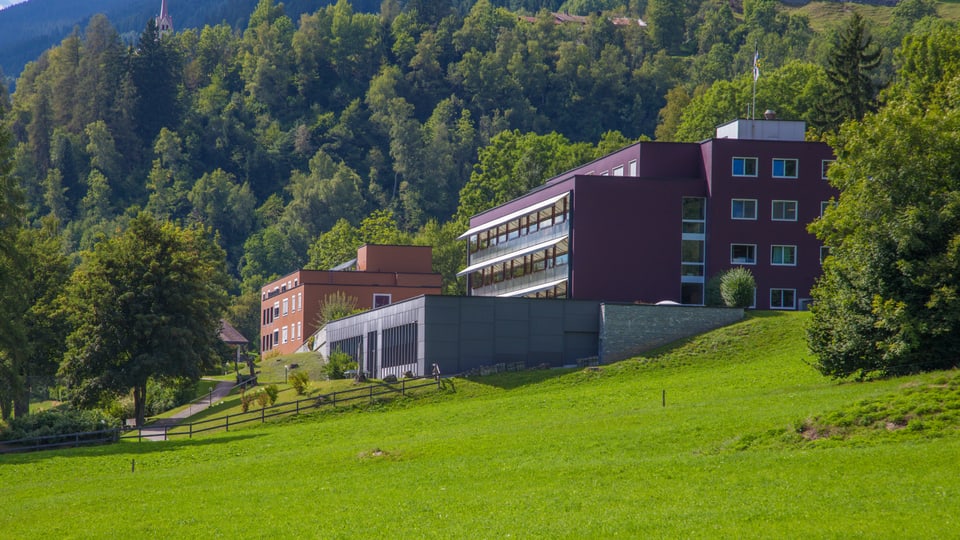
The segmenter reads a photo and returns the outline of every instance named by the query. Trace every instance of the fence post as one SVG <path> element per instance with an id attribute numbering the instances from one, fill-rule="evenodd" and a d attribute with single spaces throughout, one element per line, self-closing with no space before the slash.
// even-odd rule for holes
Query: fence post
<path id="1" fill-rule="evenodd" d="M 229 430 L 229 419 L 230 415 L 227 415 L 225 418 L 225 426 L 227 433 Z"/>
<path id="2" fill-rule="evenodd" d="M 265 421 L 264 413 L 265 409 L 265 407 L 262 407 L 261 410 L 261 423 L 264 423 Z"/>
<path id="3" fill-rule="evenodd" d="M 369 388 L 370 392 L 369 393 L 369 399 L 372 404 L 373 400 L 373 385 L 370 385 Z"/>
<path id="4" fill-rule="evenodd" d="M 188 424 L 189 428 L 189 433 L 188 438 L 192 439 L 192 427 L 193 423 L 192 422 Z"/>
<path id="5" fill-rule="evenodd" d="M 164 426 L 164 439 L 162 440 L 167 441 L 168 439 L 167 433 L 168 429 L 168 426 Z"/>
<path id="6" fill-rule="evenodd" d="M 299 412 L 299 406 L 300 400 L 297 400 L 296 403 L 296 413 L 298 416 Z"/>

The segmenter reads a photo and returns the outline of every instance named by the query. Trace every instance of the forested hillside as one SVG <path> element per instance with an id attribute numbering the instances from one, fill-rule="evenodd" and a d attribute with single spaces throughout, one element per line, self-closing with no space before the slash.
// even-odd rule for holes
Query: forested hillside
<path id="1" fill-rule="evenodd" d="M 643 137 L 692 140 L 708 136 L 714 125 L 748 112 L 754 54 L 760 51 L 762 76 L 757 87 L 757 107 L 777 109 L 781 118 L 807 120 L 822 130 L 833 127 L 817 101 L 830 92 L 829 61 L 836 31 L 817 35 L 803 15 L 788 15 L 775 0 L 749 0 L 741 6 L 724 0 L 631 2 L 570 0 L 557 6 L 532 1 L 499 7 L 488 0 L 460 4 L 430 0 L 384 0 L 378 13 L 359 13 L 345 0 L 295 19 L 277 2 L 262 0 L 254 7 L 243 30 L 224 24 L 159 36 L 149 16 L 135 48 L 126 46 L 112 20 L 100 15 L 23 69 L 5 117 L 14 139 L 12 173 L 23 187 L 28 222 L 60 231 L 70 254 L 90 249 L 99 237 L 121 231 L 139 209 L 182 224 L 202 224 L 215 231 L 236 282 L 231 318 L 248 336 L 257 334 L 259 287 L 267 279 L 303 266 L 321 268 L 341 262 L 362 242 L 411 242 L 434 245 L 436 269 L 446 274 L 448 293 L 460 290 L 453 274 L 463 265 L 463 245 L 455 240 L 471 214 L 518 195 L 555 174 Z M 936 12 L 927 0 L 908 0 L 892 11 L 895 24 L 873 34 L 883 53 L 869 83 L 877 88 L 893 75 L 893 48 L 924 17 Z M 558 24 L 546 9 L 530 20 L 517 16 L 542 7 L 592 13 L 582 21 Z M 641 15 L 649 26 L 634 24 Z"/>
<path id="2" fill-rule="evenodd" d="M 58 43 L 73 31 L 85 28 L 95 14 L 105 14 L 127 43 L 135 43 L 147 20 L 158 14 L 161 4 L 160 0 L 86 0 L 82 2 L 75 0 L 30 0 L 0 12 L 0 68 L 8 78 L 15 78 L 27 62 L 34 60 L 45 50 Z M 206 25 L 225 23 L 238 30 L 243 30 L 258 0 L 169 0 L 174 18 L 175 28 L 201 28 Z M 304 13 L 310 13 L 333 2 L 329 0 L 289 0 L 284 3 L 285 12 L 295 21 Z M 373 12 L 379 10 L 379 2 L 371 0 L 358 0 L 352 4 L 358 11 Z"/>

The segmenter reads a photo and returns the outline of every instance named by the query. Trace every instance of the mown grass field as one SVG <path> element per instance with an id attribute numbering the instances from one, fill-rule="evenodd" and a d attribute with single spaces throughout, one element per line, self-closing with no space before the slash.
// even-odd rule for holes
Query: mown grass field
<path id="1" fill-rule="evenodd" d="M 823 378 L 811 368 L 801 333 L 806 314 L 765 314 L 689 342 L 654 359 L 627 361 L 599 369 L 536 371 L 446 382 L 449 390 L 416 400 L 404 400 L 359 411 L 298 417 L 280 423 L 181 442 L 141 443 L 0 457 L 0 536 L 7 538 L 124 537 L 497 538 L 641 538 L 658 537 L 793 538 L 855 537 L 954 538 L 960 528 L 960 436 L 955 422 L 920 422 L 914 429 L 909 395 L 921 395 L 923 411 L 942 410 L 948 419 L 960 402 L 952 371 L 861 383 L 839 383 Z M 811 440 L 798 435 L 798 427 L 808 421 L 823 433 L 831 431 L 823 424 L 865 409 L 880 414 L 874 400 L 895 402 L 902 429 L 860 429 Z"/>

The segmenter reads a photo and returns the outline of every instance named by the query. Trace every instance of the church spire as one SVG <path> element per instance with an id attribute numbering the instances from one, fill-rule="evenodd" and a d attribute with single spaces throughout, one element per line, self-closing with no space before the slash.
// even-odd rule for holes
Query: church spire
<path id="1" fill-rule="evenodd" d="M 169 14 L 168 9 L 167 0 L 161 0 L 161 8 L 160 15 L 156 19 L 156 24 L 159 34 L 163 35 L 169 32 L 173 32 L 173 27 L 172 18 Z"/>

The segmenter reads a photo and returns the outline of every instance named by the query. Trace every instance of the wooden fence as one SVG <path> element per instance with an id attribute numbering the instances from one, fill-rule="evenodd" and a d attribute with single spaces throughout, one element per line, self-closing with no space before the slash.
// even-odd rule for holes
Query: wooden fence
<path id="1" fill-rule="evenodd" d="M 264 423 L 267 419 L 279 416 L 295 414 L 313 409 L 353 404 L 362 401 L 373 402 L 378 396 L 399 394 L 403 395 L 412 390 L 428 387 L 442 388 L 440 381 L 432 379 L 402 379 L 393 386 L 386 384 L 372 384 L 366 387 L 336 392 L 248 411 L 189 423 L 180 423 L 172 425 L 146 426 L 130 430 L 120 435 L 121 439 L 142 441 L 147 440 L 168 440 L 175 437 L 184 437 L 191 438 L 195 435 L 222 429 L 229 432 L 230 428 L 253 422 Z"/>
<path id="2" fill-rule="evenodd" d="M 404 396 L 408 391 L 428 387 L 442 388 L 440 381 L 432 379 L 403 379 L 392 386 L 384 383 L 370 385 L 366 387 L 340 391 L 236 414 L 202 420 L 197 422 L 158 426 L 146 426 L 123 431 L 119 427 L 98 431 L 53 435 L 6 441 L 0 441 L 0 454 L 110 443 L 123 439 L 140 441 L 147 440 L 168 440 L 173 437 L 182 436 L 190 438 L 195 435 L 210 431 L 235 427 L 251 422 L 263 422 L 272 417 L 294 414 L 327 406 L 349 405 L 361 401 L 374 401 L 378 396 L 399 394 Z"/>
<path id="3" fill-rule="evenodd" d="M 112 428 L 103 430 L 88 432 L 82 432 L 35 437 L 5 441 L 0 441 L 0 454 L 71 447 L 102 444 L 116 442 L 120 436 L 120 428 Z"/>

